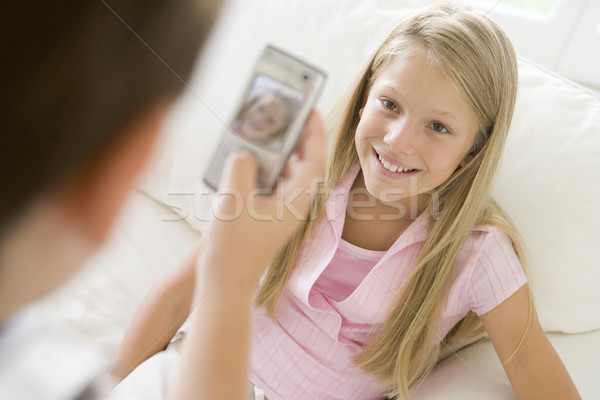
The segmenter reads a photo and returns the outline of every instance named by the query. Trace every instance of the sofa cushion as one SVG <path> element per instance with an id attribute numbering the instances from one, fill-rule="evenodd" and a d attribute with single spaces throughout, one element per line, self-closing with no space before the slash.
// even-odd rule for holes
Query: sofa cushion
<path id="1" fill-rule="evenodd" d="M 530 258 L 531 283 L 536 299 L 539 316 L 545 330 L 569 332 L 583 332 L 600 328 L 600 213 L 597 209 L 600 203 L 600 96 L 529 62 L 522 60 L 519 64 L 520 84 L 518 101 L 502 164 L 500 168 L 494 192 L 498 201 L 515 222 L 524 239 Z"/>
<path id="2" fill-rule="evenodd" d="M 459 351 L 438 364 L 429 376 L 419 385 L 410 390 L 412 400 L 462 400 L 466 398 L 481 400 L 517 400 L 516 396 L 495 351 L 489 339 L 484 339 Z M 597 360 L 588 354 L 597 354 L 600 350 L 600 331 L 596 330 L 585 334 L 571 335 L 556 333 L 548 334 L 548 338 L 559 355 L 583 399 L 594 398 L 600 393 L 600 383 L 596 377 L 599 372 Z"/>

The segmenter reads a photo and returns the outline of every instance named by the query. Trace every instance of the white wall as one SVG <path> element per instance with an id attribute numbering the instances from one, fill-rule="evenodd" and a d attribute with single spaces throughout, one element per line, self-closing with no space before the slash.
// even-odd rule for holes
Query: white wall
<path id="1" fill-rule="evenodd" d="M 506 4 L 506 0 L 495 1 L 489 0 L 470 0 L 469 2 L 486 13 L 505 29 L 511 40 L 518 54 L 526 57 L 581 84 L 595 88 L 600 90 L 600 0 L 557 0 L 553 8 L 547 12 L 527 12 Z"/>

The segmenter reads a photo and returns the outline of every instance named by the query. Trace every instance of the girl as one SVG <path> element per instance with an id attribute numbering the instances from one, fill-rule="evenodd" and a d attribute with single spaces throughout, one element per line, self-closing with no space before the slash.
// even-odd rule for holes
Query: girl
<path id="1" fill-rule="evenodd" d="M 467 8 L 444 3 L 425 8 L 400 23 L 383 43 L 329 123 L 332 142 L 323 194 L 316 199 L 307 220 L 269 265 L 255 300 L 249 379 L 271 399 L 375 399 L 390 395 L 409 399 L 408 389 L 424 378 L 433 367 L 441 351 L 487 331 L 518 398 L 580 398 L 570 377 L 539 326 L 525 276 L 522 245 L 518 232 L 490 195 L 490 186 L 500 158 L 512 116 L 517 88 L 517 64 L 509 39 L 490 19 Z M 121 348 L 116 371 L 122 376 L 145 355 L 160 350 L 176 328 L 167 329 L 190 308 L 194 253 L 173 274 L 156 288 L 135 317 Z"/>

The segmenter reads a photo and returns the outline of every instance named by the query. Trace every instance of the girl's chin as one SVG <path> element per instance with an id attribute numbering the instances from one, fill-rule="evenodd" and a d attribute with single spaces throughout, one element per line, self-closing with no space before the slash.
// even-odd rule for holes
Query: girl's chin
<path id="1" fill-rule="evenodd" d="M 371 197 L 381 202 L 386 203 L 390 203 L 399 202 L 405 200 L 411 196 L 403 189 L 399 188 L 381 187 L 378 185 L 370 185 L 366 181 L 366 189 Z"/>

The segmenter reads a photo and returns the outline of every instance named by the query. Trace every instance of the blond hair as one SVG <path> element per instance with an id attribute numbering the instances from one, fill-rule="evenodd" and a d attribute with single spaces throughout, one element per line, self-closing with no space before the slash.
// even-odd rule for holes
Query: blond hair
<path id="1" fill-rule="evenodd" d="M 467 7 L 444 1 L 420 10 L 397 25 L 377 51 L 350 92 L 345 103 L 340 103 L 328 123 L 328 128 L 333 137 L 325 185 L 325 193 L 330 193 L 359 159 L 353 141 L 359 118 L 359 111 L 374 81 L 395 55 L 408 52 L 425 56 L 431 66 L 446 76 L 474 112 L 479 125 L 469 156 L 469 161 L 436 190 L 436 210 L 429 204 L 430 220 L 429 231 L 414 269 L 398 293 L 399 300 L 391 309 L 380 333 L 354 359 L 355 365 L 375 375 L 380 384 L 392 387 L 391 396 L 399 395 L 408 399 L 408 389 L 427 375 L 433 367 L 442 348 L 476 337 L 483 332 L 481 320 L 471 311 L 443 338 L 435 337 L 440 328 L 440 313 L 451 284 L 452 272 L 459 249 L 476 225 L 492 225 L 500 227 L 509 237 L 522 265 L 526 265 L 521 237 L 513 224 L 492 197 L 491 186 L 502 152 L 512 117 L 517 92 L 517 67 L 515 53 L 505 33 L 491 20 Z M 317 198 L 307 220 L 273 262 L 256 300 L 274 317 L 277 303 L 285 288 L 299 248 L 316 219 L 324 215 L 325 195 Z M 530 301 L 530 320 L 527 331 L 533 318 L 533 303 Z M 523 339 L 506 363 L 515 355 L 525 338 L 525 333 Z"/>

